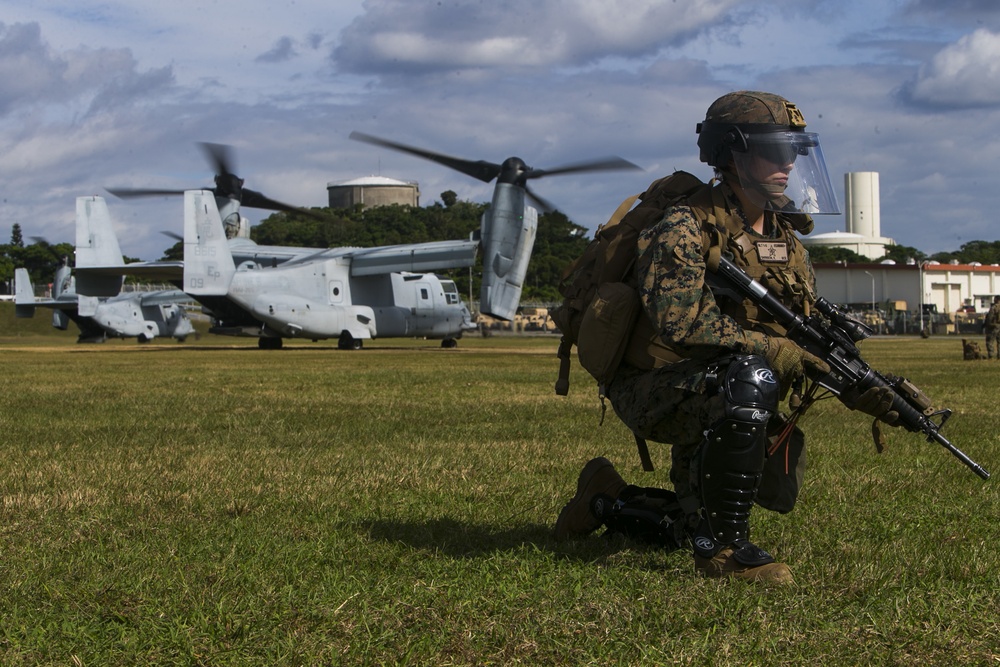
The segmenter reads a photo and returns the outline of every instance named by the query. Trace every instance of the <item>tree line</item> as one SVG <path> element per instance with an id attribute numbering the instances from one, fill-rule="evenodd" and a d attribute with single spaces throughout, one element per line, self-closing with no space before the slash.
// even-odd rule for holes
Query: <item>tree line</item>
<path id="1" fill-rule="evenodd" d="M 360 205 L 350 209 L 312 208 L 310 217 L 291 211 L 272 214 L 251 229 L 251 238 L 260 244 L 324 248 L 348 246 L 367 247 L 462 239 L 478 232 L 481 218 L 490 204 L 461 201 L 452 190 L 440 194 L 441 200 L 424 207 L 395 205 L 364 209 Z M 583 252 L 590 240 L 587 230 L 571 221 L 559 211 L 540 213 L 535 246 L 529 263 L 522 301 L 555 302 L 561 299 L 557 289 L 564 268 Z M 0 246 L 0 291 L 12 294 L 14 270 L 21 267 L 27 268 L 34 284 L 48 284 L 64 256 L 73 265 L 75 245 L 63 242 L 52 244 L 36 238 L 32 244 L 25 244 L 21 226 L 17 222 L 12 226 L 10 243 Z M 872 260 L 847 249 L 815 246 L 809 250 L 813 262 L 871 263 L 889 259 L 897 262 L 935 260 L 945 264 L 955 259 L 960 263 L 979 262 L 986 265 L 1000 262 L 1000 241 L 975 240 L 964 244 L 957 250 L 928 255 L 914 248 L 900 245 L 889 246 L 882 258 Z M 438 272 L 455 280 L 462 295 L 478 295 L 482 260 L 473 268 Z M 183 244 L 179 242 L 165 250 L 162 259 L 183 259 Z"/>

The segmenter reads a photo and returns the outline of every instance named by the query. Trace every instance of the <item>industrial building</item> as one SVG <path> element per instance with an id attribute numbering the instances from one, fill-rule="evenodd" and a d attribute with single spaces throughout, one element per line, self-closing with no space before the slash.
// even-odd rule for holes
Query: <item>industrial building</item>
<path id="1" fill-rule="evenodd" d="M 327 183 L 329 208 L 348 209 L 360 205 L 364 208 L 396 204 L 419 207 L 419 188 L 417 182 L 402 181 L 380 176 L 369 176 L 336 183 Z"/>
<path id="2" fill-rule="evenodd" d="M 944 328 L 942 332 L 959 331 L 961 321 L 968 320 L 975 330 L 995 296 L 1000 294 L 1000 265 L 917 263 L 901 265 L 887 262 L 866 264 L 819 263 L 815 265 L 817 293 L 831 302 L 846 306 L 856 311 L 878 312 L 882 320 L 896 322 L 892 330 L 901 333 L 918 330 L 916 324 L 924 325 L 932 321 L 955 325 L 959 328 Z"/>

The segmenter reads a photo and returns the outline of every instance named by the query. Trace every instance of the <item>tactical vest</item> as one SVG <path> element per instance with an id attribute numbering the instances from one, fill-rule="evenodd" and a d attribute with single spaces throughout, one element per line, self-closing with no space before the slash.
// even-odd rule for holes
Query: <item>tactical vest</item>
<path id="1" fill-rule="evenodd" d="M 701 223 L 703 247 L 707 263 L 713 253 L 725 252 L 734 263 L 763 285 L 785 305 L 795 311 L 807 315 L 816 298 L 813 283 L 813 275 L 806 250 L 794 232 L 808 233 L 814 224 L 808 215 L 770 214 L 775 231 L 771 238 L 759 237 L 744 230 L 742 221 L 727 202 L 721 188 L 706 185 L 679 205 L 687 205 Z M 682 360 L 684 356 L 661 340 L 648 317 L 640 316 L 623 357 L 624 362 L 636 368 L 649 369 Z M 765 333 L 771 336 L 785 336 L 786 330 L 748 299 L 734 300 L 716 294 L 716 301 L 722 312 L 736 319 L 745 328 Z"/>

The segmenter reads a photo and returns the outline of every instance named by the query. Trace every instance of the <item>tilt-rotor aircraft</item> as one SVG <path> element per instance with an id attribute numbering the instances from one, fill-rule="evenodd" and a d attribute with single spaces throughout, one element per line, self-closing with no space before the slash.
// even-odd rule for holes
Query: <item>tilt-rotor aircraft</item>
<path id="1" fill-rule="evenodd" d="M 37 307 L 52 308 L 52 326 L 60 330 L 67 330 L 69 321 L 73 321 L 80 330 L 77 343 L 103 343 L 108 338 L 136 338 L 141 343 L 147 343 L 158 337 L 172 337 L 182 342 L 195 332 L 183 304 L 193 300 L 180 290 L 165 290 L 116 294 L 107 298 L 79 295 L 76 290 L 75 280 L 67 258 L 63 257 L 53 279 L 51 299 L 37 299 L 27 270 L 19 267 L 15 272 L 15 316 L 21 318 L 32 318 Z M 103 245 L 101 257 L 90 260 L 109 266 L 124 266 L 124 260 L 115 243 Z M 77 216 L 103 216 L 110 221 L 103 199 L 97 210 L 89 210 L 94 204 L 81 197 L 77 202 Z"/>
<path id="2" fill-rule="evenodd" d="M 313 340 L 337 338 L 340 349 L 360 349 L 363 340 L 380 337 L 423 337 L 443 340 L 443 347 L 454 347 L 457 335 L 476 328 L 466 307 L 461 302 L 456 285 L 423 270 L 473 266 L 477 245 L 475 241 L 451 241 L 370 248 L 343 248 L 322 250 L 269 267 L 249 262 L 235 264 L 218 210 L 210 191 L 187 191 L 184 200 L 184 290 L 215 314 L 237 310 L 250 316 L 264 325 L 253 331 L 237 326 L 227 329 L 225 325 L 213 327 L 212 331 L 237 335 L 259 335 L 260 347 L 279 347 L 282 338 L 303 338 Z"/>

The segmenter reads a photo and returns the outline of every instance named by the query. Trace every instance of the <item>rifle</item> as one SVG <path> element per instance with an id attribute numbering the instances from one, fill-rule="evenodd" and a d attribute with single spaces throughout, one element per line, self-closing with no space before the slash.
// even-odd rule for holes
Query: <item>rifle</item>
<path id="1" fill-rule="evenodd" d="M 803 349 L 826 362 L 832 371 L 812 381 L 830 391 L 850 408 L 850 399 L 873 387 L 888 387 L 894 392 L 890 410 L 899 414 L 898 424 L 911 432 L 923 433 L 929 442 L 938 442 L 985 481 L 991 475 L 942 435 L 940 430 L 953 412 L 949 409 L 936 410 L 928 397 L 909 380 L 896 376 L 883 376 L 864 361 L 856 344 L 872 335 L 871 328 L 849 317 L 822 296 L 816 300 L 815 307 L 823 317 L 799 315 L 790 310 L 762 285 L 725 257 L 720 256 L 717 268 L 711 260 L 706 279 L 713 292 L 735 294 L 741 298 L 748 298 L 773 317 L 787 332 L 787 337 Z"/>

